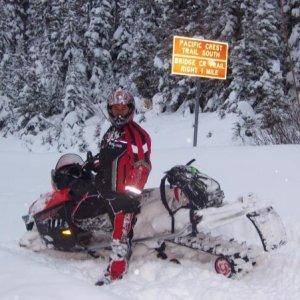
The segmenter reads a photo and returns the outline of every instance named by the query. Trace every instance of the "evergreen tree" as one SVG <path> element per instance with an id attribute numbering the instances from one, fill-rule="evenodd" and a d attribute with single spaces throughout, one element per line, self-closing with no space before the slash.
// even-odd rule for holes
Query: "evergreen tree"
<path id="1" fill-rule="evenodd" d="M 115 0 L 114 14 L 115 18 L 114 27 L 114 32 L 112 42 L 111 52 L 112 60 L 112 65 L 114 76 L 114 80 L 113 84 L 116 87 L 121 86 L 130 90 L 131 86 L 130 78 L 132 55 L 134 48 L 133 34 L 134 20 L 134 9 L 137 1 L 131 0 Z"/>
<path id="2" fill-rule="evenodd" d="M 248 84 L 256 81 L 259 77 L 256 72 L 256 66 L 251 62 L 255 62 L 256 56 L 259 52 L 256 51 L 256 36 L 254 32 L 253 25 L 250 25 L 250 20 L 253 20 L 256 14 L 257 5 L 257 1 L 251 1 L 245 0 L 240 3 L 241 13 L 241 17 L 238 22 L 242 27 L 239 38 L 231 49 L 230 54 L 229 67 L 232 79 L 232 80 L 227 90 L 227 96 L 224 100 L 223 106 L 228 112 L 236 111 L 238 101 L 249 101 L 251 106 L 255 100 L 252 100 L 251 90 L 248 89 Z"/>
<path id="3" fill-rule="evenodd" d="M 1 101 L 0 125 L 2 133 L 16 130 L 24 136 L 42 134 L 46 142 L 50 140 L 45 132 L 58 137 L 61 147 L 67 147 L 76 143 L 75 139 L 83 140 L 82 132 L 84 124 L 93 113 L 94 106 L 108 97 L 112 90 L 119 86 L 127 88 L 140 98 L 153 99 L 154 107 L 157 112 L 182 110 L 193 112 L 196 95 L 195 78 L 171 75 L 172 37 L 178 35 L 224 41 L 229 43 L 229 66 L 227 80 L 199 79 L 201 92 L 200 101 L 203 110 L 212 111 L 220 109 L 240 113 L 247 124 L 252 124 L 258 121 L 261 126 L 271 127 L 282 118 L 288 98 L 295 99 L 294 79 L 289 72 L 293 69 L 296 83 L 299 87 L 300 52 L 299 1 L 293 0 L 280 1 L 274 0 L 216 0 L 165 0 L 136 1 L 132 0 L 73 0 L 69 1 L 45 0 L 0 0 L 0 85 Z M 291 50 L 286 52 L 286 43 L 282 42 L 285 34 Z M 280 3 L 285 3 L 283 9 L 286 19 L 282 18 Z M 61 119 L 59 124 L 52 124 L 53 119 Z M 287 59 L 289 53 L 292 60 Z"/>
<path id="4" fill-rule="evenodd" d="M 242 26 L 243 11 L 241 7 L 241 0 L 211 1 L 209 0 L 204 15 L 202 25 L 206 34 L 204 37 L 209 40 L 214 40 L 228 42 L 229 50 L 227 80 L 202 79 L 201 88 L 201 92 L 204 97 L 202 97 L 202 101 L 205 111 L 214 111 L 221 107 L 228 97 L 230 93 L 229 87 L 232 81 L 238 79 L 231 74 L 236 64 L 240 62 L 235 59 L 234 53 L 237 47 L 239 48 L 243 34 L 241 30 Z"/>
<path id="5" fill-rule="evenodd" d="M 18 96 L 18 109 L 17 116 L 19 116 L 18 128 L 20 129 L 22 134 L 32 134 L 36 135 L 40 131 L 47 129 L 49 124 L 45 119 L 61 112 L 62 106 L 58 100 L 61 90 L 60 91 L 61 84 L 58 84 L 57 71 L 50 58 L 47 21 L 46 22 L 47 12 L 50 8 L 48 3 L 44 1 L 28 1 L 26 23 L 26 42 L 27 46 L 26 63 L 22 68 L 23 74 L 22 80 L 24 84 Z"/>
<path id="6" fill-rule="evenodd" d="M 253 20 L 253 34 L 252 39 L 254 39 L 251 53 L 253 56 L 252 63 L 256 68 L 256 77 L 252 78 L 252 81 L 247 84 L 252 97 L 252 107 L 255 108 L 256 112 L 264 114 L 264 127 L 272 126 L 274 122 L 274 118 L 277 119 L 281 113 L 280 109 L 286 101 L 284 93 L 284 81 L 282 75 L 282 65 L 285 59 L 283 50 L 285 47 L 280 28 L 280 9 L 278 2 L 269 0 L 265 1 L 260 0 L 256 14 Z"/>
<path id="7" fill-rule="evenodd" d="M 243 41 L 238 43 L 232 54 L 233 59 L 236 63 L 232 71 L 234 79 L 230 86 L 231 94 L 226 103 L 230 110 L 235 110 L 236 102 L 246 100 L 258 112 L 262 112 L 266 106 L 279 102 L 284 99 L 283 82 L 281 65 L 284 60 L 284 44 L 280 30 L 280 8 L 271 0 L 258 2 L 250 1 L 244 2 L 242 7 L 245 12 L 242 23 L 244 28 L 244 37 Z"/>
<path id="8" fill-rule="evenodd" d="M 155 58 L 156 53 L 159 47 L 159 43 L 155 37 L 155 33 L 158 29 L 159 25 L 156 21 L 157 15 L 155 3 L 152 1 L 139 1 L 139 4 L 136 9 L 138 13 L 136 14 L 134 30 L 135 34 L 132 57 L 131 70 L 131 79 L 135 86 L 138 95 L 147 99 L 152 99 L 156 91 L 158 83 L 158 77 L 153 66 L 156 63 Z"/>
<path id="9" fill-rule="evenodd" d="M 15 130 L 15 125 L 17 121 L 14 111 L 13 103 L 12 103 L 11 99 L 6 96 L 3 95 L 0 90 L 0 130 L 1 134 L 5 137 L 9 134 L 13 134 Z"/>
<path id="10" fill-rule="evenodd" d="M 0 11 L 0 88 L 12 101 L 17 101 L 17 96 L 22 86 L 21 74 L 26 55 L 25 50 L 26 38 L 25 33 L 26 27 L 23 21 L 25 13 L 23 5 L 20 1 L 5 1 L 1 0 L 0 3 L 1 10 Z"/>
<path id="11" fill-rule="evenodd" d="M 93 110 L 90 101 L 89 85 L 87 80 L 86 75 L 83 53 L 77 52 L 70 62 L 65 83 L 65 95 L 63 99 L 64 107 L 62 114 L 62 121 L 60 125 L 60 132 L 59 147 L 60 149 L 72 147 L 81 142 L 83 138 L 82 133 L 85 122 L 88 118 L 92 116 Z"/>
<path id="12" fill-rule="evenodd" d="M 108 89 L 109 84 L 112 80 L 113 75 L 112 72 L 112 61 L 110 52 L 111 46 L 111 41 L 113 34 L 113 29 L 114 21 L 113 14 L 115 5 L 114 1 L 99 1 L 94 1 L 93 6 L 91 9 L 89 25 L 84 37 L 87 39 L 87 56 L 89 65 L 91 69 L 90 81 L 91 85 L 91 94 L 94 101 L 97 102 L 106 97 L 105 93 Z"/>
<path id="13" fill-rule="evenodd" d="M 287 31 L 287 36 L 289 47 L 289 55 L 288 62 L 290 71 L 288 75 L 288 80 L 290 87 L 290 94 L 292 98 L 298 100 L 295 94 L 295 86 L 298 93 L 298 98 L 300 93 L 300 33 L 300 2 L 296 0 L 286 0 L 287 4 L 284 8 L 286 13 L 288 17 L 286 21 L 287 21 L 288 25 Z"/>

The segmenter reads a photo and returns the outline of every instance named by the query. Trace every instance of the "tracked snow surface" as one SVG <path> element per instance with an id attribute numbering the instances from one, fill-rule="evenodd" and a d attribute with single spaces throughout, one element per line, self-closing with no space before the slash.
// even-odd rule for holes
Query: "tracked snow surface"
<path id="1" fill-rule="evenodd" d="M 300 187 L 300 145 L 266 146 L 241 146 L 231 140 L 231 128 L 236 117 L 230 116 L 222 120 L 217 119 L 215 114 L 200 114 L 199 147 L 192 148 L 192 129 L 193 117 L 175 114 L 158 117 L 153 116 L 143 125 L 151 134 L 153 141 L 153 169 L 147 187 L 158 186 L 164 171 L 177 164 L 184 164 L 192 158 L 196 158 L 195 167 L 219 181 L 228 202 L 236 200 L 239 196 L 254 193 L 260 201 L 272 205 L 280 215 L 287 231 L 288 244 L 272 254 L 265 255 L 257 266 L 248 274 L 236 280 L 228 279 L 214 273 L 212 257 L 184 248 L 172 246 L 169 250 L 170 257 L 176 257 L 181 261 L 181 265 L 157 259 L 154 252 L 144 245 L 137 245 L 134 249 L 128 272 L 124 279 L 105 287 L 95 287 L 94 283 L 106 265 L 106 257 L 94 259 L 85 254 L 63 253 L 50 250 L 35 252 L 19 247 L 17 243 L 26 230 L 20 216 L 27 211 L 29 205 L 41 194 L 50 190 L 50 171 L 61 154 L 53 150 L 47 152 L 42 148 L 30 153 L 13 138 L 0 140 L 0 299 L 90 299 L 227 299 L 300 299 Z M 237 234 L 247 241 L 255 241 L 253 232 L 245 222 L 239 222 L 231 228 L 224 229 L 225 234 Z M 169 226 L 168 220 L 162 219 L 160 224 L 156 224 L 157 229 Z"/>

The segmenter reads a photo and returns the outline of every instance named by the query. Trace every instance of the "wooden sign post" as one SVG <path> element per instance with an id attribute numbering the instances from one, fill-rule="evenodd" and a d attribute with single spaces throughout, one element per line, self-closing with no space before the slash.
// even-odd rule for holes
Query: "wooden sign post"
<path id="1" fill-rule="evenodd" d="M 172 71 L 172 74 L 207 78 L 222 79 L 226 79 L 227 73 L 228 49 L 228 43 L 186 37 L 178 36 L 174 36 L 173 41 Z M 197 96 L 195 110 L 194 139 L 193 146 L 197 146 L 198 123 L 200 86 L 200 79 L 198 79 L 197 86 Z"/>

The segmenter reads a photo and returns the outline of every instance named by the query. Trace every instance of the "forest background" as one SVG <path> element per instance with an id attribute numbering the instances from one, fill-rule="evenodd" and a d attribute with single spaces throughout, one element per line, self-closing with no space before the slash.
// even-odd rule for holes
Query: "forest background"
<path id="1" fill-rule="evenodd" d="M 100 135 L 105 118 L 102 112 L 109 94 L 118 87 L 123 87 L 132 91 L 135 96 L 139 121 L 145 120 L 145 111 L 150 109 L 159 115 L 179 111 L 185 114 L 194 112 L 196 93 L 195 78 L 171 75 L 172 40 L 174 35 L 180 35 L 229 42 L 229 67 L 227 80 L 201 79 L 200 105 L 203 112 L 217 112 L 221 119 L 229 113 L 236 113 L 241 117 L 232 132 L 243 140 L 259 143 L 300 143 L 300 0 L 120 0 L 104 1 L 24 0 L 0 0 L 0 134 L 5 137 L 14 135 L 29 142 L 38 135 L 42 144 L 55 145 L 59 149 L 65 149 L 77 145 L 82 152 L 90 146 L 84 139 L 83 131 L 89 119 L 97 118 L 97 128 L 94 134 L 95 138 Z"/>

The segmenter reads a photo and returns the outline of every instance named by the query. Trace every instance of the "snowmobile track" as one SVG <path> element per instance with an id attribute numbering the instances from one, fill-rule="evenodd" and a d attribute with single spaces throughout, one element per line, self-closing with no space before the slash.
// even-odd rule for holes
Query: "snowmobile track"
<path id="1" fill-rule="evenodd" d="M 206 234 L 201 232 L 195 236 L 191 236 L 177 237 L 174 239 L 168 241 L 168 242 L 187 247 L 192 249 L 199 250 L 206 253 L 219 257 L 223 257 L 227 259 L 231 266 L 232 271 L 228 277 L 235 278 L 240 277 L 249 272 L 253 269 L 253 267 L 257 262 L 257 258 L 262 253 L 251 247 L 247 246 L 246 242 L 239 243 L 233 239 L 226 240 L 220 236 L 215 237 L 210 234 Z"/>

